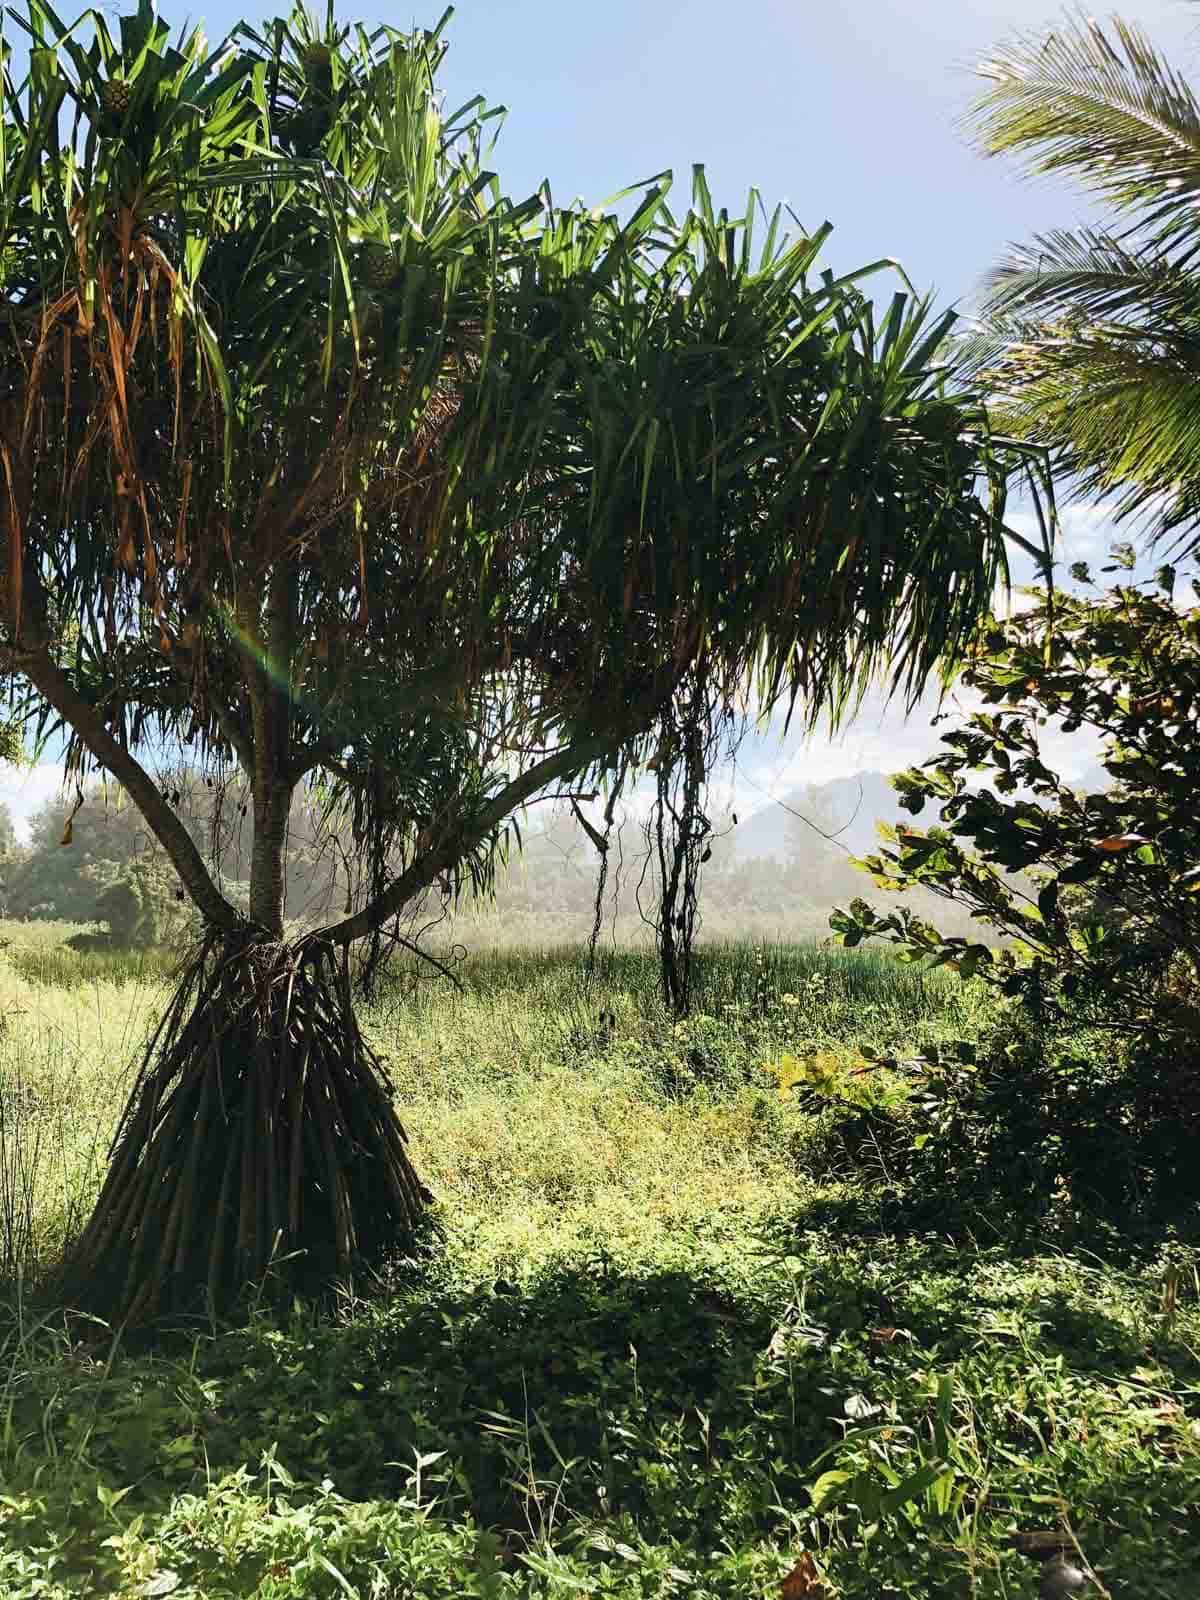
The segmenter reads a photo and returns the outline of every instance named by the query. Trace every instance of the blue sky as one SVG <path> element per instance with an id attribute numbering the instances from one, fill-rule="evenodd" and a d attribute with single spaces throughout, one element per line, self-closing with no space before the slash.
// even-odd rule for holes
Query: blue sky
<path id="1" fill-rule="evenodd" d="M 841 268 L 895 255 L 919 286 L 936 287 L 950 302 L 968 294 L 1006 241 L 1064 221 L 1064 191 L 1022 182 L 1009 166 L 982 160 L 955 129 L 972 91 L 971 65 L 1004 33 L 1050 24 L 1061 12 L 1052 0 L 865 0 L 849 6 L 800 0 L 639 0 L 612 0 L 601 6 L 534 0 L 466 0 L 450 23 L 447 83 L 464 97 L 478 91 L 510 108 L 497 162 L 510 191 L 531 190 L 546 175 L 558 196 L 600 200 L 624 183 L 668 167 L 686 184 L 693 161 L 704 161 L 714 193 L 732 208 L 754 183 L 767 201 L 788 200 L 806 226 L 833 221 L 830 261 Z M 1125 16 L 1140 23 L 1178 59 L 1200 63 L 1200 8 L 1183 0 L 1135 0 Z"/>
<path id="2" fill-rule="evenodd" d="M 983 160 L 958 127 L 973 89 L 972 66 L 997 39 L 1016 30 L 1042 30 L 1063 13 L 1049 0 L 863 0 L 850 6 L 801 0 L 610 0 L 602 6 L 568 0 L 464 0 L 449 24 L 444 82 L 452 105 L 478 92 L 510 109 L 493 161 L 509 194 L 524 194 L 548 177 L 557 198 L 599 201 L 625 185 L 671 167 L 683 194 L 693 162 L 704 161 L 716 202 L 737 208 L 754 184 L 768 205 L 786 200 L 807 227 L 833 222 L 827 261 L 841 270 L 887 256 L 898 258 L 918 287 L 935 289 L 943 303 L 964 303 L 1006 243 L 1089 215 L 1078 195 L 1048 182 L 1023 180 L 1011 164 Z M 744 757 L 759 782 L 774 792 L 868 766 L 892 770 L 933 750 L 927 714 L 905 721 L 874 702 L 842 739 L 780 745 L 777 734 L 754 740 Z M 1121 14 L 1141 25 L 1174 62 L 1200 78 L 1200 5 L 1185 0 L 1131 0 Z M 1065 560 L 1102 553 L 1110 536 L 1102 507 L 1068 512 Z M 0 775 L 0 795 L 23 817 L 54 786 L 50 772 Z M 347 7 L 342 17 L 431 27 L 441 9 L 436 0 L 425 10 L 383 11 Z M 242 12 L 219 4 L 163 14 L 203 20 L 214 42 Z M 763 803 L 761 793 L 744 793 L 744 811 Z"/>

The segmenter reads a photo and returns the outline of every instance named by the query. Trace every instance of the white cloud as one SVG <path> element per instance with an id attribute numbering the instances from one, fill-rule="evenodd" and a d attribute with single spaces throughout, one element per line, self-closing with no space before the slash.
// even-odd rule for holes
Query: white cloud
<path id="1" fill-rule="evenodd" d="M 1076 561 L 1093 561 L 1105 555 L 1113 543 L 1127 536 L 1117 529 L 1114 517 L 1114 506 L 1104 502 L 1089 504 L 1069 503 L 1059 508 L 1058 516 L 1061 539 L 1056 552 L 1059 562 L 1066 565 Z M 1017 511 L 1009 514 L 1006 520 L 1012 529 L 1034 545 L 1040 545 L 1042 534 L 1036 514 L 1030 512 Z M 1014 568 L 1022 564 L 1014 561 Z"/>
<path id="2" fill-rule="evenodd" d="M 809 736 L 794 730 L 784 736 L 781 717 L 750 733 L 744 740 L 735 763 L 723 762 L 713 773 L 710 789 L 710 813 L 732 810 L 744 819 L 799 790 L 870 771 L 890 775 L 928 759 L 939 752 L 941 734 L 984 704 L 978 696 L 959 689 L 938 700 L 936 693 L 927 693 L 907 715 L 902 700 L 890 701 L 882 690 L 867 695 L 857 716 L 837 731 L 821 726 Z M 1079 781 L 1098 760 L 1101 740 L 1088 729 L 1069 735 L 1051 724 L 1038 731 L 1042 756 L 1047 765 L 1069 781 Z M 653 788 L 644 783 L 626 797 L 621 814 L 641 819 L 649 812 Z M 604 804 L 600 800 L 585 808 L 598 825 Z M 1028 602 L 1014 595 L 1014 610 Z M 939 711 L 945 720 L 934 723 Z"/>
<path id="3" fill-rule="evenodd" d="M 933 724 L 940 707 L 936 695 L 925 695 L 911 714 L 906 715 L 903 706 L 878 694 L 868 697 L 856 719 L 835 734 L 817 732 L 808 738 L 782 746 L 770 728 L 746 741 L 736 771 L 725 767 L 716 779 L 715 792 L 747 816 L 798 789 L 873 770 L 889 775 L 930 758 L 939 750 L 940 735 L 950 724 Z M 1047 765 L 1069 780 L 1079 780 L 1098 758 L 1100 738 L 1087 730 L 1068 735 L 1053 725 L 1039 730 L 1042 756 Z M 942 701 L 940 709 L 951 723 L 983 705 L 977 696 L 956 692 Z"/>
<path id="4" fill-rule="evenodd" d="M 27 838 L 31 816 L 62 791 L 62 767 L 56 762 L 41 762 L 26 767 L 0 766 L 0 802 L 9 807 L 18 836 Z"/>
<path id="5" fill-rule="evenodd" d="M 1099 504 L 1095 505 L 1068 505 L 1061 510 L 1060 518 L 1063 540 L 1063 557 L 1065 561 L 1094 560 L 1105 556 L 1113 543 L 1123 538 L 1115 523 L 1111 506 Z"/>

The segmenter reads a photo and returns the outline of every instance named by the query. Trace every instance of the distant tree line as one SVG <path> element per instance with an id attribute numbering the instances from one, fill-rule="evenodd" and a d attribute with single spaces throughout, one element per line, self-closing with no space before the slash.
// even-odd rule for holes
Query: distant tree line
<path id="1" fill-rule="evenodd" d="M 114 786 L 97 785 L 50 799 L 31 817 L 28 841 L 19 843 L 9 809 L 0 805 L 0 910 L 8 918 L 102 925 L 105 936 L 117 947 L 145 947 L 198 932 L 196 917 L 169 860 L 123 792 Z M 241 781 L 219 786 L 186 772 L 169 775 L 163 782 L 176 801 L 190 834 L 233 902 L 248 905 L 250 829 L 247 794 Z M 340 884 L 342 901 L 346 898 L 345 872 L 354 868 L 339 849 L 339 831 L 326 827 L 319 809 L 299 798 L 293 805 L 288 827 L 288 888 L 295 921 L 316 920 L 335 903 Z"/>
<path id="2" fill-rule="evenodd" d="M 186 939 L 197 930 L 195 915 L 165 854 L 119 788 L 97 786 L 49 799 L 31 818 L 27 842 L 19 842 L 9 809 L 0 804 L 0 915 L 18 920 L 54 920 L 95 927 L 95 936 L 122 948 L 146 947 Z M 862 889 L 847 851 L 821 837 L 838 827 L 819 791 L 805 795 L 801 815 L 791 819 L 780 855 L 746 856 L 735 850 L 736 830 L 729 813 L 718 817 L 701 885 L 701 938 L 824 938 L 830 907 Z M 417 906 L 414 921 L 432 947 L 452 942 L 537 944 L 586 941 L 595 917 L 598 852 L 582 827 L 565 808 L 526 832 L 523 845 L 498 876 L 494 898 L 452 906 L 435 886 Z M 326 814 L 313 796 L 297 797 L 290 812 L 286 853 L 286 916 L 293 927 L 311 926 L 360 903 L 361 867 L 346 824 Z M 226 896 L 244 907 L 248 904 L 250 821 L 242 784 L 212 785 L 190 771 L 163 779 Z M 630 815 L 614 832 L 601 918 L 601 938 L 627 943 L 650 939 L 659 889 L 640 821 Z"/>

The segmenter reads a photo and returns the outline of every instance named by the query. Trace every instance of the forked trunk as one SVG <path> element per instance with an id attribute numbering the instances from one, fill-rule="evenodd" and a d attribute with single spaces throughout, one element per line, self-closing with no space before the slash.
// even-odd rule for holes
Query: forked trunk
<path id="1" fill-rule="evenodd" d="M 476 820 L 474 837 L 450 836 L 409 866 L 376 900 L 318 935 L 288 946 L 281 938 L 284 846 L 291 790 L 267 716 L 259 715 L 253 762 L 256 829 L 249 922 L 220 895 L 184 829 L 175 826 L 152 783 L 143 782 L 144 806 L 167 850 L 206 915 L 210 933 L 187 969 L 146 1055 L 113 1144 L 108 1172 L 94 1212 L 63 1266 L 61 1298 L 115 1322 L 138 1323 L 167 1314 L 230 1311 L 247 1287 L 273 1283 L 283 1292 L 322 1292 L 355 1268 L 411 1249 L 424 1229 L 429 1196 L 413 1169 L 382 1065 L 362 1037 L 354 1017 L 345 950 L 383 924 L 527 798 L 603 754 L 605 740 L 584 741 L 524 771 Z M 88 725 L 95 747 L 113 771 L 131 763 L 101 727 Z M 256 757 L 269 746 L 278 752 L 269 766 Z"/>
<path id="2" fill-rule="evenodd" d="M 343 952 L 315 937 L 291 947 L 248 928 L 240 937 L 211 935 L 185 974 L 147 1053 L 114 1142 L 109 1170 L 93 1215 L 66 1262 L 63 1292 L 70 1302 L 113 1320 L 136 1323 L 167 1314 L 229 1311 L 247 1287 L 273 1283 L 283 1292 L 320 1292 L 362 1263 L 377 1263 L 391 1251 L 411 1249 L 429 1199 L 412 1168 L 384 1070 L 357 1028 Z"/>

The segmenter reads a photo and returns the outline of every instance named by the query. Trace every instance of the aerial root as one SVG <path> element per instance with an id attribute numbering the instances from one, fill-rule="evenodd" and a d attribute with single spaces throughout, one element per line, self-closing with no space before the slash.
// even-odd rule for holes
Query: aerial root
<path id="1" fill-rule="evenodd" d="M 416 1238 L 429 1197 L 412 1167 L 382 1064 L 362 1036 L 353 1012 L 348 971 L 334 946 L 313 937 L 294 946 L 247 936 L 236 942 L 211 935 L 183 973 L 167 1012 L 149 1045 L 113 1145 L 108 1173 L 92 1216 L 66 1260 L 63 1289 L 68 1301 L 107 1318 L 138 1323 L 170 1313 L 229 1310 L 247 1288 L 272 1284 L 289 1292 L 319 1292 L 364 1263 L 376 1263 Z"/>

